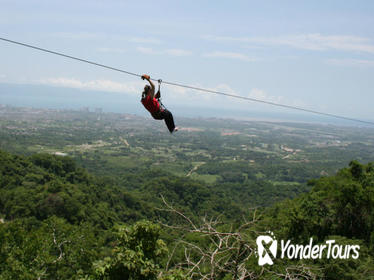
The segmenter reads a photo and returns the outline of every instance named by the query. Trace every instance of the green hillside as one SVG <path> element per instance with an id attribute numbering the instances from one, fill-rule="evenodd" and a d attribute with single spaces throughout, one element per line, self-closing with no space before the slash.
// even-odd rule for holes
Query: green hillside
<path id="1" fill-rule="evenodd" d="M 249 279 L 284 279 L 285 271 L 293 271 L 294 279 L 369 279 L 374 273 L 374 171 L 373 164 L 364 165 L 354 161 L 335 175 L 312 180 L 308 183 L 312 190 L 291 200 L 286 200 L 269 208 L 248 211 L 238 203 L 237 194 L 241 192 L 240 185 L 230 190 L 223 191 L 236 185 L 223 185 L 221 190 L 213 191 L 212 187 L 185 177 L 178 177 L 159 170 L 149 170 L 137 175 L 139 188 L 133 189 L 113 183 L 109 178 L 93 176 L 78 166 L 72 158 L 42 154 L 37 154 L 27 157 L 19 156 L 0 151 L 0 158 L 0 279 L 157 279 L 200 279 L 204 273 L 213 273 L 215 279 L 236 279 L 240 272 L 254 277 Z M 290 240 L 295 243 L 306 244 L 311 237 L 317 245 L 333 238 L 339 244 L 360 244 L 360 259 L 341 260 L 337 259 L 297 260 L 275 259 L 274 265 L 264 270 L 257 263 L 257 258 L 254 253 L 256 236 L 268 230 L 273 231 L 277 239 Z M 208 256 L 212 251 L 221 254 L 216 267 L 204 261 L 192 268 L 185 258 L 185 251 L 191 253 L 189 261 L 202 259 L 202 252 Z M 243 216 L 247 223 L 254 211 L 258 212 L 250 224 L 245 224 Z M 217 240 L 226 240 L 225 246 L 217 248 Z M 266 200 L 266 192 L 258 192 L 261 198 Z M 130 185 L 132 178 L 128 176 L 126 181 Z M 168 204 L 163 203 L 162 196 Z M 139 221 L 145 219 L 152 222 Z"/>

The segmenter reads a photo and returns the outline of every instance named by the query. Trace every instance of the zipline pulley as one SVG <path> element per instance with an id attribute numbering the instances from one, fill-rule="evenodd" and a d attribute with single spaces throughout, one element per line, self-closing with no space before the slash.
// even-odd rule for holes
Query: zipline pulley
<path id="1" fill-rule="evenodd" d="M 161 100 L 161 93 L 160 89 L 162 81 L 160 78 L 158 81 L 158 90 L 155 96 L 155 97 L 159 102 L 162 109 L 163 110 L 167 109 L 166 108 L 163 104 Z"/>
<path id="2" fill-rule="evenodd" d="M 160 100 L 161 99 L 161 95 L 160 88 L 162 81 L 160 78 L 158 81 L 158 90 L 155 96 L 156 99 Z"/>

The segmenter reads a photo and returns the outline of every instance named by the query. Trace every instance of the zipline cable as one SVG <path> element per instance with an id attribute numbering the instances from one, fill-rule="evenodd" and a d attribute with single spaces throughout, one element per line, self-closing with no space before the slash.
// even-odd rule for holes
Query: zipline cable
<path id="1" fill-rule="evenodd" d="M 290 109 L 297 110 L 320 115 L 357 122 L 372 125 L 374 125 L 374 122 L 357 119 L 329 113 L 326 113 L 309 109 L 288 105 L 257 99 L 218 91 L 186 85 L 178 83 L 173 82 L 163 81 L 164 84 L 173 85 L 171 86 L 181 87 L 189 89 L 203 92 L 216 94 L 244 100 L 266 104 L 285 108 Z M 137 77 L 141 77 L 142 75 L 128 71 L 123 70 L 95 62 L 68 55 L 58 52 L 35 46 L 12 40 L 0 37 L 0 40 L 10 43 L 15 44 L 34 49 L 48 53 L 56 55 L 75 60 L 108 69 Z M 154 81 L 159 81 L 156 79 L 150 79 Z"/>
<path id="2" fill-rule="evenodd" d="M 163 81 L 163 83 L 171 85 L 176 86 L 187 88 L 194 90 L 207 92 L 226 96 L 245 100 L 262 103 L 275 106 L 291 109 L 322 115 L 351 121 L 364 123 L 367 124 L 374 125 L 374 122 L 366 121 L 334 114 L 321 112 L 309 109 L 293 106 L 267 101 L 257 99 L 248 97 L 226 93 L 202 88 L 179 84 L 165 81 Z"/>
<path id="3" fill-rule="evenodd" d="M 102 64 L 87 60 L 72 56 L 57 52 L 42 48 L 27 44 L 15 41 L 0 37 L 0 40 L 19 45 L 30 48 L 49 53 L 53 54 L 78 61 L 88 63 L 97 66 L 105 68 L 123 73 L 134 76 L 141 77 L 141 75 L 127 71 L 112 67 L 108 66 Z"/>

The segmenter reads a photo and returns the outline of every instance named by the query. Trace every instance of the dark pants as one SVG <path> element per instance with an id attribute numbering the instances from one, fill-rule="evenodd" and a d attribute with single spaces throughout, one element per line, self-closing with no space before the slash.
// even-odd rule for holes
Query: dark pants
<path id="1" fill-rule="evenodd" d="M 171 134 L 174 131 L 175 127 L 175 126 L 172 113 L 166 109 L 162 110 L 159 110 L 161 111 L 152 114 L 153 118 L 157 120 L 161 120 L 164 119 L 167 126 Z"/>

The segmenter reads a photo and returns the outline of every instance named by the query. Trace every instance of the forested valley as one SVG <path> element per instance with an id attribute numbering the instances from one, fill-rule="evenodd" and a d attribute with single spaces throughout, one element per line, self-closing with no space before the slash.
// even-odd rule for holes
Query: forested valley
<path id="1" fill-rule="evenodd" d="M 186 129 L 175 136 L 168 135 L 162 126 L 148 124 L 140 130 L 138 124 L 145 119 L 133 116 L 66 111 L 62 112 L 13 108 L 2 108 L 0 138 L 0 279 L 371 279 L 374 273 L 374 165 L 371 161 L 374 157 L 373 131 L 369 128 L 355 128 L 319 125 L 207 119 L 185 119 L 181 122 Z M 296 244 L 307 244 L 311 237 L 316 245 L 331 239 L 342 245 L 356 244 L 360 246 L 359 259 L 295 259 L 275 258 L 273 265 L 259 266 L 256 238 L 270 231 L 279 240 L 290 240 Z"/>

